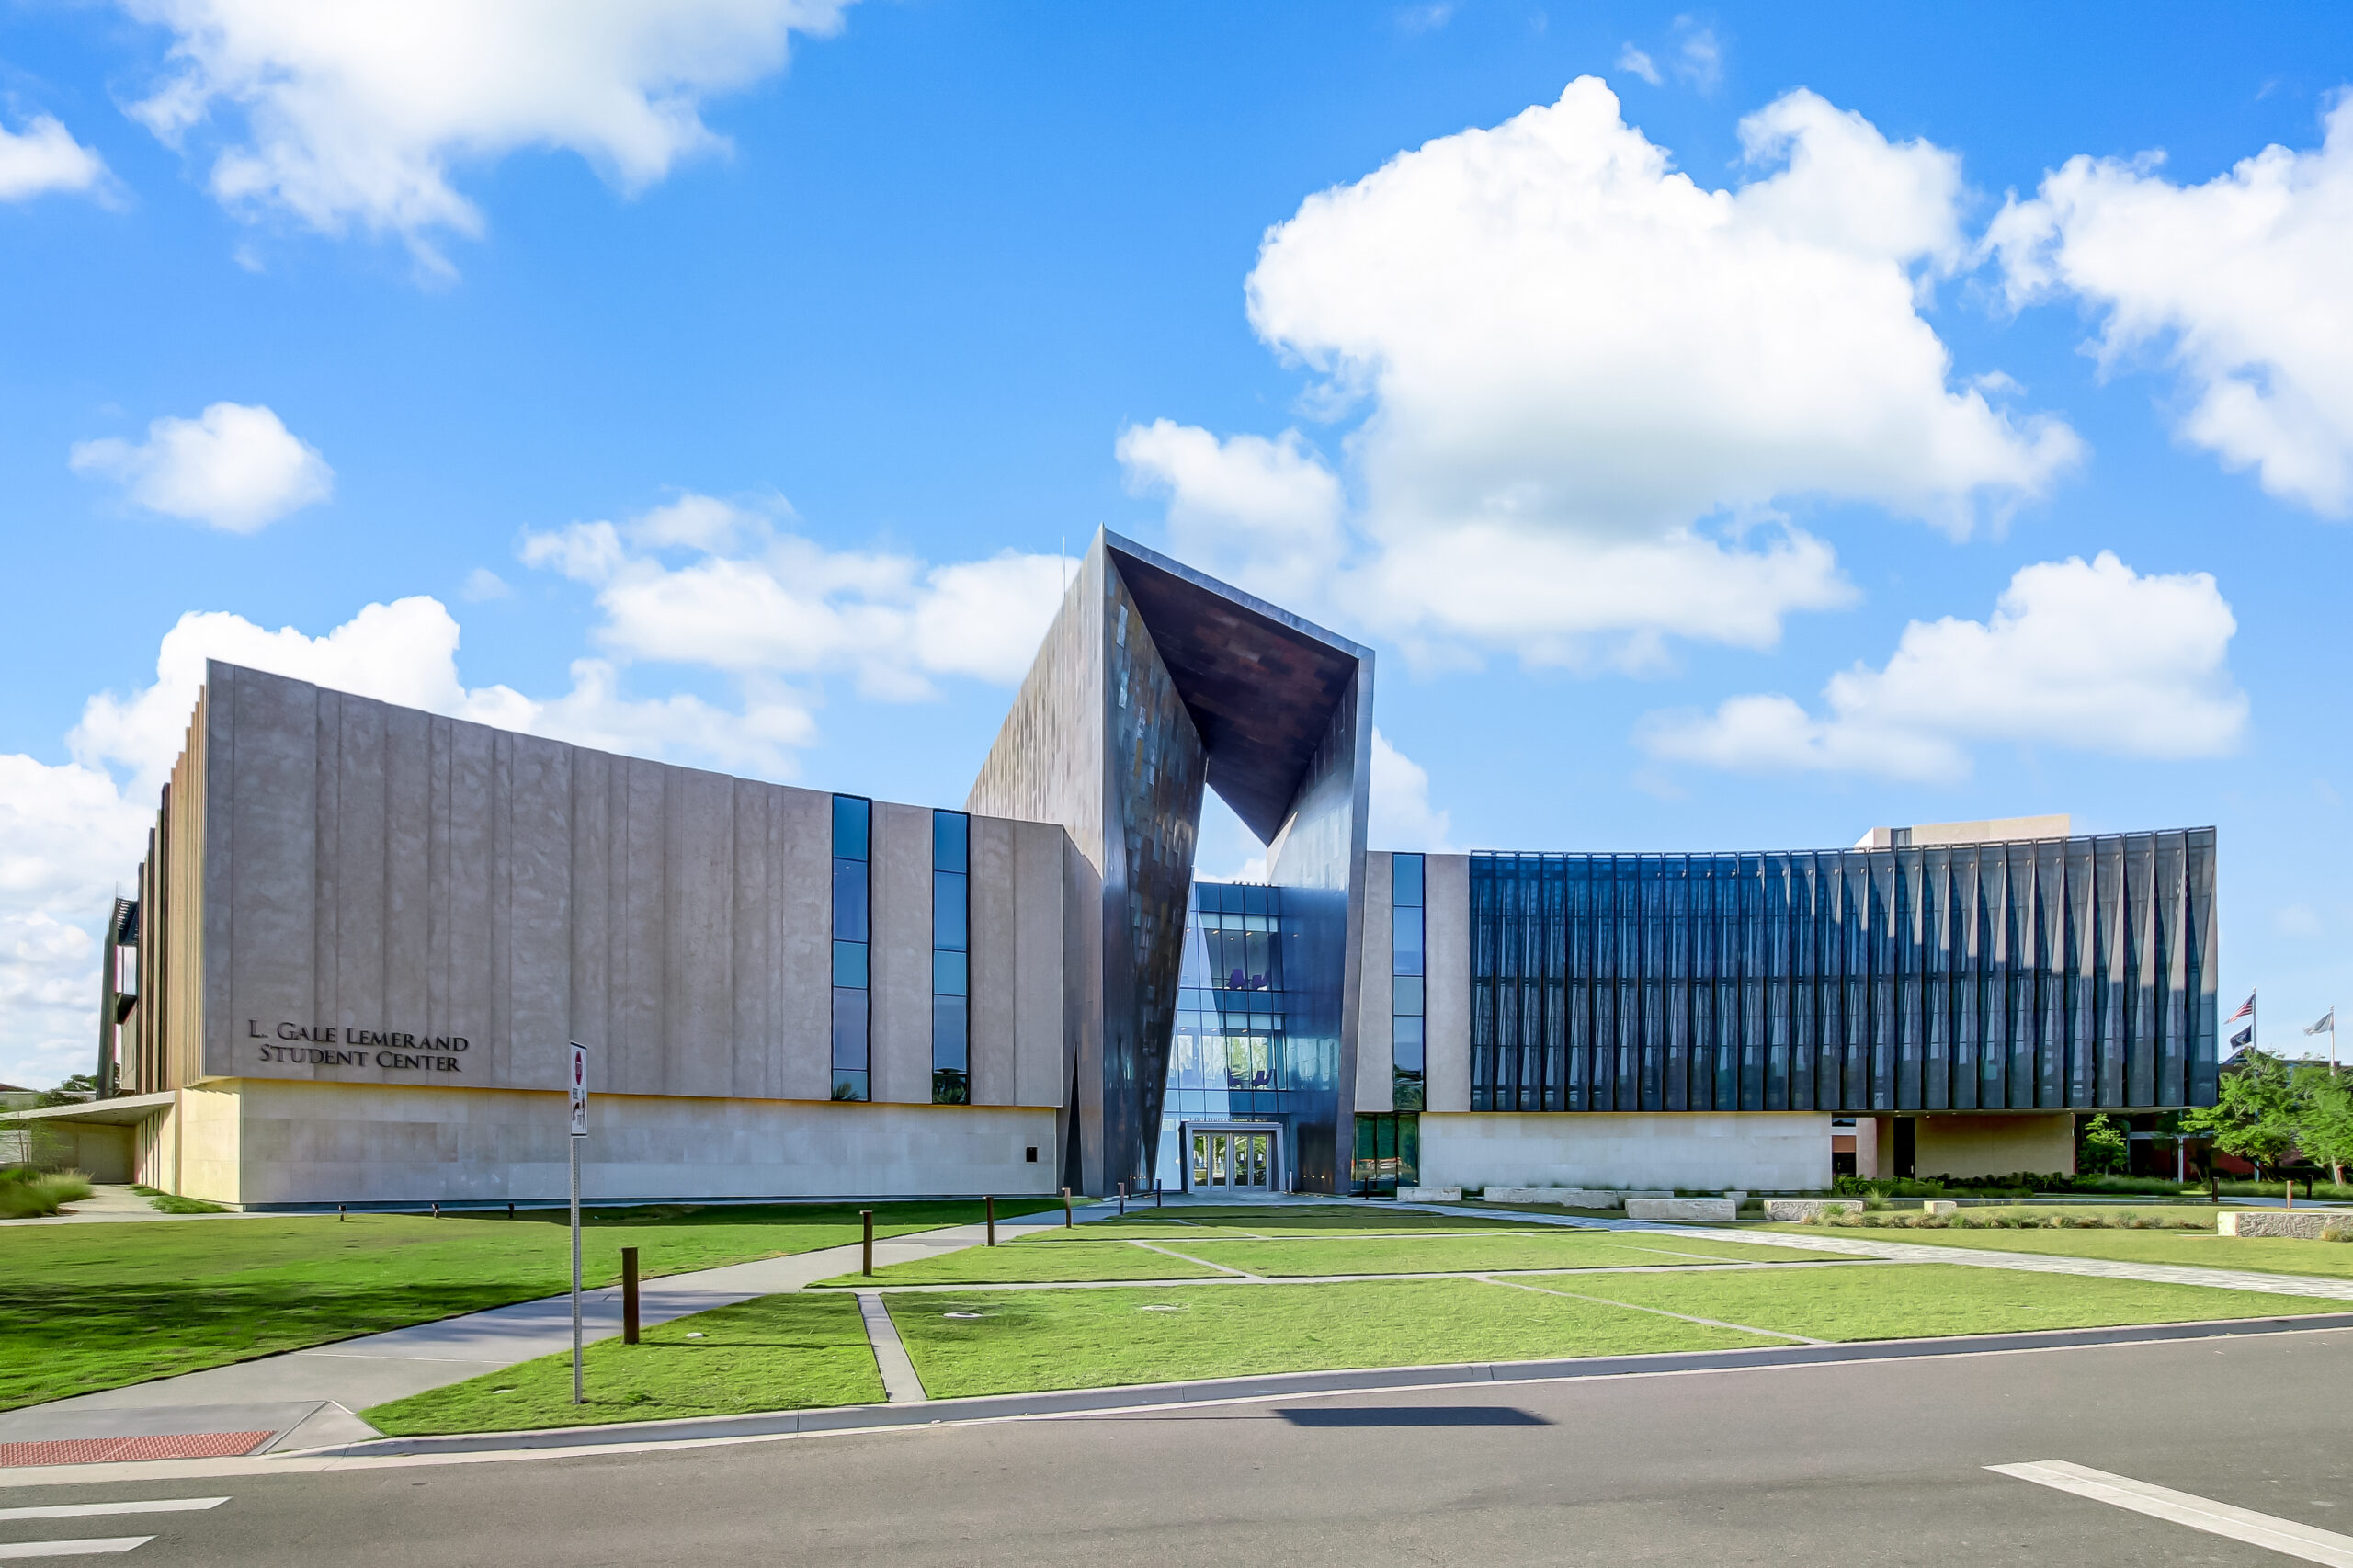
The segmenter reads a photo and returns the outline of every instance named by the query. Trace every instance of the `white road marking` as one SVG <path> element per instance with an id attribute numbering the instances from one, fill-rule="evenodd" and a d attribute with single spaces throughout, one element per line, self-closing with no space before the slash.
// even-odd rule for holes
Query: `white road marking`
<path id="1" fill-rule="evenodd" d="M 80 1505 L 0 1508 L 0 1521 L 6 1521 L 206 1510 L 230 1501 L 227 1496 L 96 1503 Z"/>
<path id="2" fill-rule="evenodd" d="M 151 1536 L 121 1537 L 0 1544 L 0 1560 L 34 1558 L 52 1556 L 105 1554 L 130 1551 L 154 1539 Z"/>
<path id="3" fill-rule="evenodd" d="M 2353 1538 L 2063 1460 L 2046 1460 L 1985 1467 L 1990 1471 L 2131 1510 L 2334 1568 L 2353 1568 Z"/>

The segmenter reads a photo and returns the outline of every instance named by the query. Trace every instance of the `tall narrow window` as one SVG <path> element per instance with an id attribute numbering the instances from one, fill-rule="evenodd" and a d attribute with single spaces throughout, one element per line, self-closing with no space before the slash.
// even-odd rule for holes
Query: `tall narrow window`
<path id="1" fill-rule="evenodd" d="M 970 973 L 969 816 L 941 810 L 933 813 L 932 941 L 932 1100 L 934 1104 L 970 1104 Z"/>
<path id="2" fill-rule="evenodd" d="M 832 1099 L 839 1101 L 870 1100 L 870 854 L 871 807 L 869 800 L 837 795 L 833 800 L 832 850 L 833 942 Z"/>
<path id="3" fill-rule="evenodd" d="M 1392 1039 L 1395 1110 L 1418 1113 L 1425 1107 L 1426 1020 L 1425 973 L 1425 860 L 1421 854 L 1392 855 Z"/>

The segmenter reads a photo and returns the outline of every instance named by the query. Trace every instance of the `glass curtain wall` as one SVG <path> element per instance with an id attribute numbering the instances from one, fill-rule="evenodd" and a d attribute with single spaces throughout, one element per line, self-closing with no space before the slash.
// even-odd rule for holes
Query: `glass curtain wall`
<path id="1" fill-rule="evenodd" d="M 1766 855 L 1474 855 L 1470 858 L 1471 1106 L 1473 1110 L 1824 1110 L 1841 1112 L 2209 1106 L 2216 1096 L 2215 833 L 2202 830 L 2027 842 Z"/>
<path id="2" fill-rule="evenodd" d="M 1337 1042 L 1321 1038 L 1299 1039 L 1289 1032 L 1283 888 L 1197 881 L 1192 888 L 1156 1166 L 1165 1176 L 1185 1168 L 1177 1141 L 1179 1122 L 1214 1120 L 1273 1122 L 1285 1126 L 1287 1153 L 1296 1161 L 1292 1131 L 1301 1119 L 1331 1118 L 1337 1093 Z"/>
<path id="3" fill-rule="evenodd" d="M 960 812 L 936 811 L 933 814 L 932 937 L 932 1101 L 937 1104 L 970 1104 L 970 982 L 969 817 Z"/>
<path id="4" fill-rule="evenodd" d="M 1393 1108 L 1400 1112 L 1420 1112 L 1425 1107 L 1426 1030 L 1424 870 L 1423 855 L 1400 853 L 1392 856 L 1392 1010 Z"/>
<path id="5" fill-rule="evenodd" d="M 832 1100 L 862 1102 L 870 1098 L 870 856 L 871 805 L 866 799 L 839 795 L 833 797 L 832 864 L 833 987 L 832 994 Z"/>

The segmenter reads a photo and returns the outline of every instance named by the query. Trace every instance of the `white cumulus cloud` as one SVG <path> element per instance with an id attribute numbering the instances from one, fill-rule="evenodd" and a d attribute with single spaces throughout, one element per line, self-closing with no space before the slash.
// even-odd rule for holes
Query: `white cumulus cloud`
<path id="1" fill-rule="evenodd" d="M 150 424 L 147 441 L 136 444 L 114 437 L 74 443 L 69 455 L 74 472 L 115 479 L 135 504 L 160 514 L 200 522 L 234 533 L 250 533 L 332 494 L 334 473 L 318 450 L 295 437 L 269 407 L 222 402 L 208 406 L 197 419 L 162 417 Z"/>
<path id="2" fill-rule="evenodd" d="M 597 635 L 607 649 L 623 659 L 699 665 L 745 677 L 798 677 L 847 671 L 864 695 L 888 699 L 915 699 L 935 695 L 934 676 L 967 676 L 1009 685 L 1025 672 L 1068 584 L 1071 562 L 1057 556 L 1007 552 L 978 561 L 937 565 L 889 551 L 833 551 L 779 528 L 766 512 L 690 494 L 625 524 L 601 520 L 527 535 L 520 552 L 525 563 L 553 570 L 595 587 L 605 619 Z"/>
<path id="3" fill-rule="evenodd" d="M 1267 234 L 1247 288 L 1251 321 L 1265 342 L 1320 375 L 1311 400 L 1324 413 L 1363 412 L 1342 446 L 1352 506 L 1326 562 L 1330 597 L 1353 618 L 1418 645 L 1507 649 L 1532 662 L 1650 661 L 1669 635 L 1763 646 L 1790 613 L 1844 605 L 1853 597 L 1828 547 L 1784 519 L 1781 508 L 1813 499 L 1867 502 L 1961 535 L 2045 491 L 2081 452 L 2075 433 L 2052 416 L 2017 416 L 1987 401 L 1984 381 L 1961 381 L 1920 307 L 1935 281 L 1968 262 L 1958 157 L 1924 142 L 1891 142 L 1865 119 L 1798 90 L 1742 122 L 1751 176 L 1731 189 L 1703 187 L 1621 117 L 1617 97 L 1587 77 L 1500 126 L 1438 139 L 1356 182 L 1314 196 Z M 1170 490 L 1172 533 L 1192 528 L 1246 551 L 1254 538 L 1282 540 L 1277 560 L 1322 542 L 1320 506 L 1342 485 L 1294 437 L 1253 447 L 1163 423 L 1129 431 L 1120 451 L 1131 474 Z"/>
<path id="4" fill-rule="evenodd" d="M 2250 706 L 2226 665 L 2236 620 L 2209 574 L 2141 574 L 2106 551 L 2088 563 L 2080 558 L 2026 566 L 2014 575 L 1988 619 L 1910 622 L 1887 665 L 1876 669 L 1859 664 L 1830 678 L 1819 714 L 1779 694 L 1735 696 L 1710 713 L 1654 713 L 1637 729 L 1636 742 L 1654 757 L 1736 770 L 1845 772 L 1928 781 L 1952 781 L 1968 774 L 1971 744 L 2008 742 L 2161 759 L 2213 757 L 2234 750 L 2244 732 Z"/>
<path id="5" fill-rule="evenodd" d="M 1450 851 L 1450 812 L 1432 806 L 1427 771 L 1395 748 L 1377 726 L 1372 733 L 1368 837 L 1375 848 L 1440 853 Z"/>
<path id="6" fill-rule="evenodd" d="M 104 194 L 108 172 L 98 154 L 76 142 L 63 125 L 52 116 L 39 115 L 28 121 L 21 131 L 13 131 L 0 124 L 0 201 L 21 201 L 51 192 Z"/>
<path id="7" fill-rule="evenodd" d="M 1321 598 L 1344 547 L 1341 521 L 1343 496 L 1338 480 L 1294 430 L 1275 440 L 1243 434 L 1222 440 L 1208 431 L 1163 419 L 1123 430 L 1115 449 L 1132 492 L 1166 494 L 1170 542 L 1178 555 L 1199 568 L 1280 604 L 1313 604 Z"/>
<path id="8" fill-rule="evenodd" d="M 134 111 L 164 140 L 177 146 L 209 120 L 221 137 L 209 178 L 214 196 L 236 210 L 280 210 L 327 234 L 357 228 L 403 237 L 430 267 L 443 267 L 432 236 L 482 233 L 483 215 L 452 182 L 459 165 L 487 163 L 521 148 L 550 147 L 583 155 L 615 187 L 631 193 L 662 179 L 679 159 L 726 145 L 700 117 L 706 99 L 750 85 L 784 66 L 791 36 L 835 32 L 848 0 L 125 0 L 132 13 L 170 31 L 171 74 Z"/>
<path id="9" fill-rule="evenodd" d="M 2353 98 L 2341 98 L 2328 116 L 2323 146 L 2304 153 L 2273 145 L 2202 185 L 2179 186 L 2164 177 L 2158 154 L 2130 162 L 2077 156 L 2046 177 L 2032 200 L 2011 202 L 1988 232 L 2016 302 L 2071 293 L 2105 312 L 2095 350 L 2109 367 L 2143 347 L 2161 349 L 2189 395 L 2178 433 L 2235 470 L 2254 470 L 2264 491 L 2334 518 L 2353 515 Z"/>

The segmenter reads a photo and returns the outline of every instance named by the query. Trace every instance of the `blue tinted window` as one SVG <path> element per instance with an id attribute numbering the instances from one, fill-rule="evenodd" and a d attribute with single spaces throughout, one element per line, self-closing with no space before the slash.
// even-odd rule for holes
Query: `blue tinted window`
<path id="1" fill-rule="evenodd" d="M 1420 1072 L 1425 1062 L 1425 1019 L 1419 1015 L 1399 1015 L 1392 1018 L 1392 1047 L 1394 1062 L 1398 1068 Z"/>
<path id="2" fill-rule="evenodd" d="M 933 1000 L 933 1062 L 935 1071 L 966 1072 L 969 1064 L 969 1046 L 967 1026 L 967 999 L 959 995 L 936 995 Z"/>
<path id="3" fill-rule="evenodd" d="M 947 995 L 961 998 L 968 994 L 968 955 L 959 951 L 935 950 L 933 957 L 933 990 L 936 995 Z"/>
<path id="4" fill-rule="evenodd" d="M 863 861 L 869 858 L 870 801 L 857 797 L 835 795 L 833 799 L 833 853 L 835 858 Z"/>
<path id="5" fill-rule="evenodd" d="M 1422 913 L 1418 908 L 1401 908 L 1395 910 L 1392 930 L 1392 971 L 1398 975 L 1420 975 L 1424 973 L 1424 933 Z"/>
<path id="6" fill-rule="evenodd" d="M 862 942 L 835 941 L 833 945 L 833 983 L 837 987 L 854 987 L 863 990 L 870 985 L 868 967 L 869 945 Z"/>
<path id="7" fill-rule="evenodd" d="M 1392 856 L 1392 902 L 1395 905 L 1418 907 L 1424 905 L 1424 857 L 1419 854 L 1401 854 Z"/>
<path id="8" fill-rule="evenodd" d="M 937 949 L 963 950 L 969 947 L 968 918 L 968 878 L 960 874 L 936 870 L 933 877 L 933 946 Z"/>
<path id="9" fill-rule="evenodd" d="M 1393 1005 L 1392 1009 L 1395 1013 L 1419 1015 L 1425 1012 L 1423 980 L 1417 976 L 1398 976 L 1392 980 Z"/>
<path id="10" fill-rule="evenodd" d="M 868 869 L 866 862 L 837 858 L 833 864 L 833 935 L 837 941 L 863 942 L 870 939 L 869 921 Z"/>
<path id="11" fill-rule="evenodd" d="M 936 871 L 964 872 L 969 869 L 968 858 L 969 818 L 962 813 L 937 811 L 933 814 L 933 864 Z"/>

